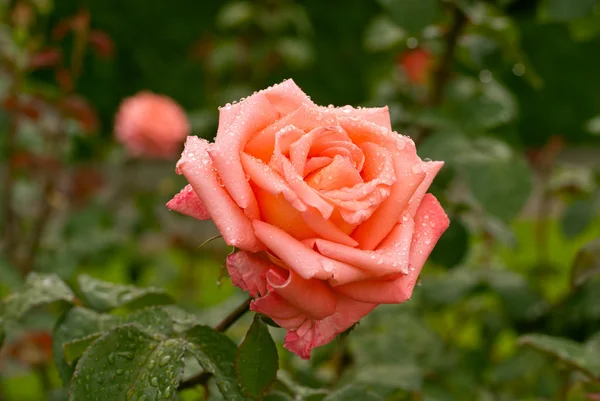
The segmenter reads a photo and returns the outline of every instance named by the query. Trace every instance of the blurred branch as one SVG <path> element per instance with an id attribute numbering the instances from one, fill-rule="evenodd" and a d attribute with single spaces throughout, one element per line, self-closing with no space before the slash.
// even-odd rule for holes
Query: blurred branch
<path id="1" fill-rule="evenodd" d="M 19 116 L 15 113 L 12 117 L 6 139 L 6 155 L 5 153 L 6 162 L 4 182 L 3 201 L 4 240 L 3 242 L 5 251 L 10 262 L 14 253 L 14 246 L 15 234 L 14 230 L 15 222 L 15 215 L 12 206 L 13 191 L 15 170 L 14 166 L 13 155 L 19 123 L 18 120 Z"/>
<path id="2" fill-rule="evenodd" d="M 452 20 L 451 25 L 445 37 L 445 50 L 433 74 L 433 80 L 432 89 L 427 103 L 431 106 L 436 106 L 441 104 L 445 87 L 450 77 L 455 52 L 459 37 L 467 22 L 467 17 L 456 5 L 452 4 Z"/>
<path id="3" fill-rule="evenodd" d="M 245 314 L 249 309 L 252 298 L 249 297 L 221 321 L 214 329 L 218 332 L 224 332 Z M 213 374 L 205 371 L 182 382 L 178 388 L 178 390 L 183 390 L 206 384 Z"/>
<path id="4" fill-rule="evenodd" d="M 249 307 L 252 299 L 250 297 L 241 304 L 227 316 L 215 327 L 215 330 L 219 332 L 224 332 L 230 327 L 249 310 Z"/>
<path id="5" fill-rule="evenodd" d="M 425 104 L 430 107 L 434 107 L 438 106 L 442 103 L 444 91 L 451 75 L 455 52 L 459 37 L 467 23 L 468 20 L 465 14 L 460 10 L 458 6 L 451 4 L 452 10 L 452 19 L 451 24 L 444 38 L 445 45 L 444 52 L 433 73 L 432 82 L 432 86 Z M 417 143 L 421 142 L 430 134 L 430 130 L 426 128 L 420 128 L 418 137 L 415 142 Z"/>

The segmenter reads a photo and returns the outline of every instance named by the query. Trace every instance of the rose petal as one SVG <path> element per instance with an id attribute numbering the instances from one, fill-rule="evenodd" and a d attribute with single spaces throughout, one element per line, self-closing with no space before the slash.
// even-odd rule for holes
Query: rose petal
<path id="1" fill-rule="evenodd" d="M 378 108 L 355 108 L 351 106 L 342 106 L 344 107 L 330 108 L 322 108 L 338 117 L 357 117 L 369 122 L 376 124 L 386 129 L 391 131 L 391 121 L 388 107 L 386 106 Z"/>
<path id="2" fill-rule="evenodd" d="M 306 205 L 311 206 L 317 209 L 326 220 L 333 214 L 334 207 L 326 201 L 312 188 L 305 182 L 303 178 L 293 167 L 287 159 L 283 158 L 281 162 L 283 169 L 283 174 L 286 181 L 290 187 L 296 194 Z"/>
<path id="3" fill-rule="evenodd" d="M 177 164 L 177 172 L 184 175 L 206 208 L 223 237 L 226 243 L 244 250 L 256 252 L 264 248 L 254 234 L 252 224 L 220 184 L 208 153 L 210 145 L 207 141 L 191 135 L 187 140 L 185 148 L 181 158 Z"/>
<path id="4" fill-rule="evenodd" d="M 268 260 L 263 259 L 258 255 L 243 251 L 229 255 L 226 259 L 226 266 L 233 284 L 238 287 L 247 292 L 253 297 L 259 295 L 264 296 L 267 291 L 267 283 L 265 277 L 271 265 Z"/>
<path id="5" fill-rule="evenodd" d="M 297 329 L 309 318 L 301 311 L 292 305 L 275 292 L 270 292 L 265 296 L 261 297 L 251 302 L 250 309 L 256 312 L 269 316 L 277 324 L 289 330 Z"/>
<path id="6" fill-rule="evenodd" d="M 332 190 L 342 188 L 351 188 L 355 185 L 364 182 L 357 171 L 353 161 L 348 158 L 337 155 L 332 160 L 331 164 L 312 174 L 305 178 L 305 182 L 311 187 L 316 190 Z"/>
<path id="7" fill-rule="evenodd" d="M 443 166 L 445 162 L 437 161 L 432 162 L 428 162 L 424 164 L 425 177 L 409 202 L 409 213 L 414 217 L 423 197 L 429 188 L 433 181 L 433 180 Z"/>
<path id="8" fill-rule="evenodd" d="M 290 145 L 289 149 L 290 159 L 291 163 L 299 174 L 303 174 L 304 168 L 308 157 L 314 146 L 322 141 L 349 141 L 348 137 L 340 127 L 334 126 L 326 127 L 317 128 L 302 136 L 296 141 Z M 286 153 L 284 148 L 280 145 L 280 153 Z M 321 149 L 316 153 L 319 153 L 323 150 Z M 314 153 L 311 155 L 315 156 L 318 155 Z M 276 141 L 276 148 L 278 144 Z"/>
<path id="9" fill-rule="evenodd" d="M 358 243 L 343 231 L 330 220 L 325 219 L 313 208 L 308 208 L 302 215 L 305 222 L 320 238 L 323 238 L 337 243 L 346 245 L 350 247 L 354 247 L 358 245 Z"/>
<path id="10" fill-rule="evenodd" d="M 353 232 L 352 237 L 359 242 L 359 248 L 366 250 L 370 250 L 375 248 L 389 233 L 394 226 L 399 220 L 414 193 L 425 177 L 425 173 L 415 169 L 414 161 L 410 154 L 398 154 L 394 156 L 394 169 L 396 176 L 396 180 L 391 188 L 391 192 L 388 198 L 380 204 L 376 211 Z"/>
<path id="11" fill-rule="evenodd" d="M 284 299 L 304 313 L 311 319 L 319 320 L 331 315 L 336 311 L 336 298 L 334 294 L 324 282 L 316 279 L 305 280 L 292 270 L 272 269 L 268 271 L 266 276 L 268 284 Z"/>
<path id="12" fill-rule="evenodd" d="M 409 265 L 409 254 L 414 226 L 413 219 L 407 216 L 406 220 L 404 220 L 393 229 L 380 248 L 374 251 L 358 249 L 322 239 L 317 239 L 315 244 L 319 252 L 323 255 L 335 260 L 346 263 L 364 270 L 368 270 L 372 276 L 379 277 L 394 273 L 408 273 Z M 339 281 L 333 285 L 341 285 Z"/>
<path id="13" fill-rule="evenodd" d="M 241 153 L 241 159 L 242 165 L 246 173 L 255 184 L 272 195 L 277 195 L 282 194 L 289 203 L 296 209 L 301 212 L 305 211 L 307 207 L 290 188 L 283 178 L 261 160 L 249 155 L 245 153 Z"/>
<path id="14" fill-rule="evenodd" d="M 203 203 L 194 191 L 191 185 L 188 184 L 165 205 L 171 210 L 173 210 L 185 215 L 201 220 L 207 220 L 211 218 Z"/>
<path id="15" fill-rule="evenodd" d="M 313 172 L 330 164 L 332 160 L 332 158 L 328 157 L 313 157 L 308 159 L 304 167 L 304 168 L 303 176 L 305 177 L 309 174 Z"/>
<path id="16" fill-rule="evenodd" d="M 240 160 L 240 153 L 253 133 L 262 129 L 279 118 L 279 114 L 263 94 L 259 93 L 248 98 L 239 104 L 237 113 L 228 119 L 226 124 L 220 124 L 214 144 L 210 150 L 210 155 L 222 181 L 231 196 L 250 218 L 259 218 L 259 213 L 255 198 L 247 181 Z"/>
<path id="17" fill-rule="evenodd" d="M 305 221 L 301 213 L 295 208 L 281 195 L 275 196 L 258 187 L 254 186 L 254 192 L 257 199 L 261 216 L 261 220 L 274 226 L 278 227 L 298 240 L 302 240 L 314 237 L 316 234 Z"/>
<path id="18" fill-rule="evenodd" d="M 287 79 L 281 83 L 273 86 L 263 91 L 264 94 L 269 100 L 281 115 L 287 115 L 293 112 L 303 105 L 314 107 L 314 103 L 310 99 L 296 84 L 292 79 Z"/>
<path id="19" fill-rule="evenodd" d="M 346 330 L 374 309 L 378 305 L 374 304 L 357 302 L 337 293 L 337 309 L 334 314 L 322 320 L 316 321 L 307 321 L 296 330 L 290 330 L 285 337 L 284 347 L 305 359 L 308 359 L 312 348 L 318 347 L 327 344 L 339 334 Z"/>
<path id="20" fill-rule="evenodd" d="M 274 152 L 276 135 L 279 131 L 286 127 L 291 125 L 305 132 L 308 132 L 315 128 L 327 126 L 334 126 L 338 125 L 335 117 L 323 113 L 314 106 L 302 105 L 300 108 L 284 117 L 260 131 L 251 138 L 245 146 L 244 151 L 268 163 L 271 157 Z"/>
<path id="21" fill-rule="evenodd" d="M 410 267 L 407 275 L 402 275 L 391 281 L 378 280 L 362 281 L 336 287 L 336 291 L 358 301 L 378 303 L 401 303 L 410 298 L 420 272 L 426 260 L 440 237 L 449 225 L 449 220 L 436 198 L 430 194 L 426 194 L 415 216 L 415 229 L 413 236 L 410 253 Z"/>

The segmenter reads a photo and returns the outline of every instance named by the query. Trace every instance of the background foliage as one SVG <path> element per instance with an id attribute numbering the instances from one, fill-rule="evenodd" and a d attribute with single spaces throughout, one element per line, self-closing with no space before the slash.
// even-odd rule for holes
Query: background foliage
<path id="1" fill-rule="evenodd" d="M 66 400 L 70 384 L 71 399 L 82 400 L 107 391 L 111 399 L 247 400 L 479 400 L 600 400 L 600 197 L 599 183 L 600 157 L 600 3 L 596 0 L 357 0 L 159 1 L 137 0 L 1 0 L 0 5 L 0 127 L 2 253 L 0 257 L 0 293 L 4 298 L 0 323 L 6 336 L 0 357 L 0 400 Z M 433 188 L 453 221 L 427 264 L 412 300 L 402 305 L 379 307 L 351 332 L 302 361 L 281 348 L 282 332 L 248 315 L 233 325 L 225 335 L 211 329 L 244 298 L 223 275 L 223 259 L 230 250 L 218 241 L 197 247 L 216 232 L 212 225 L 167 212 L 164 205 L 185 183 L 173 173 L 175 160 L 160 162 L 128 158 L 112 136 L 113 117 L 121 100 L 144 88 L 173 97 L 186 108 L 195 134 L 212 139 L 216 129 L 218 107 L 290 76 L 319 104 L 390 105 L 394 128 L 415 138 L 421 156 L 447 161 Z"/>

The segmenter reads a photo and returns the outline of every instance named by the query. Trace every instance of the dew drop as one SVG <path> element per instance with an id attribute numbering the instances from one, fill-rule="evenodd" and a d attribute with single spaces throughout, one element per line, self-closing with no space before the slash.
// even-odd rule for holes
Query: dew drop
<path id="1" fill-rule="evenodd" d="M 163 357 L 162 357 L 159 362 L 159 366 L 164 366 L 168 364 L 171 358 L 171 356 L 167 355 Z"/>
<path id="2" fill-rule="evenodd" d="M 152 377 L 150 381 L 150 384 L 155 387 L 158 387 L 158 378 L 156 377 Z"/>
<path id="3" fill-rule="evenodd" d="M 124 371 L 123 369 L 117 369 L 116 372 L 117 375 L 123 375 Z"/>
<path id="4" fill-rule="evenodd" d="M 153 369 L 154 368 L 156 363 L 155 360 L 150 360 L 148 364 L 148 368 L 151 369 Z"/>
<path id="5" fill-rule="evenodd" d="M 115 355 L 114 353 L 110 353 L 107 357 L 107 361 L 108 359 L 109 364 L 114 365 L 115 363 Z"/>

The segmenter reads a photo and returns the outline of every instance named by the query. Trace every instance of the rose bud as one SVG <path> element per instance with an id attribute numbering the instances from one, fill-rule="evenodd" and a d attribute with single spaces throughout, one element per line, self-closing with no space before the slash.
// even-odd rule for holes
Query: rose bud
<path id="1" fill-rule="evenodd" d="M 123 143 L 131 155 L 136 156 L 167 159 L 175 157 L 180 150 L 182 143 L 191 130 L 184 110 L 175 102 L 171 98 L 149 92 L 142 92 L 134 96 L 126 99 L 121 104 L 115 120 L 115 133 L 118 140 Z"/>
<path id="2" fill-rule="evenodd" d="M 189 184 L 167 204 L 169 208 L 200 219 L 212 218 L 226 243 L 242 250 L 227 257 L 227 268 L 233 283 L 254 297 L 250 309 L 268 316 L 278 325 L 288 330 L 283 346 L 305 359 L 313 348 L 327 344 L 379 305 L 402 303 L 410 298 L 422 267 L 439 238 L 449 225 L 449 220 L 436 198 L 426 192 L 444 162 L 422 160 L 418 157 L 413 140 L 392 131 L 388 108 L 323 107 L 315 105 L 291 79 L 246 98 L 239 103 L 222 107 L 215 143 L 190 136 L 175 171 L 185 176 Z"/>

